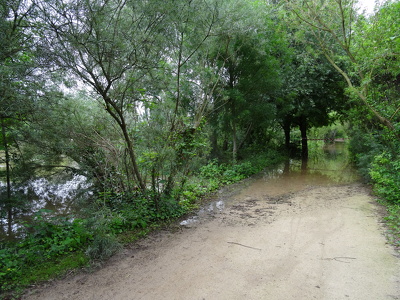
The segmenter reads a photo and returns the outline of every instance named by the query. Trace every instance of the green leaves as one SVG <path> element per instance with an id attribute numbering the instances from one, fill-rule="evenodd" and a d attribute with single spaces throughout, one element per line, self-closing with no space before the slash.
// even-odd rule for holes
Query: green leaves
<path id="1" fill-rule="evenodd" d="M 373 162 L 369 173 L 374 184 L 374 190 L 379 196 L 393 204 L 400 204 L 400 157 L 391 154 L 387 152 L 385 152 L 376 156 Z"/>
<path id="2" fill-rule="evenodd" d="M 23 240 L 13 244 L 11 243 L 3 245 L 0 249 L 0 279 L 2 291 L 7 291 L 29 283 L 40 275 L 33 276 L 30 273 L 34 270 L 41 268 L 50 262 L 61 261 L 67 256 L 72 255 L 86 247 L 92 237 L 85 226 L 85 222 L 81 219 L 77 219 L 70 221 L 65 218 L 53 218 L 50 220 L 45 220 L 41 215 L 43 211 L 39 212 L 35 223 L 28 226 L 26 236 Z M 85 258 L 83 261 L 75 263 L 73 267 L 86 263 Z"/>

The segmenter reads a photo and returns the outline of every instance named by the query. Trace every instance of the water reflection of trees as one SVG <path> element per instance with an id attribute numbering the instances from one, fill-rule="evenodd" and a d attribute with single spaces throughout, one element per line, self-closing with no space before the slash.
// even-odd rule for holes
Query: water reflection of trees
<path id="1" fill-rule="evenodd" d="M 286 161 L 283 167 L 283 175 L 286 176 L 293 173 L 301 173 L 301 175 L 305 175 L 318 182 L 324 181 L 338 183 L 352 182 L 357 178 L 356 174 L 351 165 L 348 149 L 345 143 L 324 144 L 323 142 L 315 142 L 309 149 L 309 159 L 291 159 Z"/>
<path id="2" fill-rule="evenodd" d="M 1 207 L 0 222 L 0 240 L 7 238 L 14 238 L 20 234 L 24 222 L 30 222 L 39 211 L 44 210 L 50 215 L 62 215 L 74 214 L 79 209 L 76 204 L 78 198 L 86 198 L 91 194 L 90 189 L 91 184 L 86 181 L 86 177 L 79 175 L 64 174 L 63 176 L 48 178 L 38 178 L 19 185 L 14 184 L 12 187 L 12 195 L 11 199 L 13 207 L 12 218 L 8 218 L 6 210 Z M 5 185 L 0 182 L 0 198 L 5 192 Z"/>

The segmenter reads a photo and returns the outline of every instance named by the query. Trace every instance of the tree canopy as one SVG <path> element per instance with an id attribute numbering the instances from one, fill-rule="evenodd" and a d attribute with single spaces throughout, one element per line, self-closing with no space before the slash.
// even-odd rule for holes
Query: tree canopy
<path id="1" fill-rule="evenodd" d="M 399 44 L 399 2 L 388 1 L 378 7 L 374 15 L 365 16 L 356 9 L 357 4 L 355 0 L 293 1 L 186 0 L 168 1 L 73 0 L 69 1 L 54 0 L 12 1 L 1 0 L 0 7 L 1 48 L 0 53 L 0 83 L 1 159 L 5 162 L 4 178 L 8 182 L 7 201 L 2 201 L 12 216 L 11 185 L 46 172 L 61 170 L 83 174 L 96 186 L 96 195 L 110 195 L 111 202 L 120 197 L 142 197 L 158 209 L 166 203 L 178 204 L 192 174 L 198 174 L 211 161 L 234 166 L 247 157 L 274 149 L 287 149 L 294 145 L 302 148 L 302 158 L 307 158 L 307 140 L 309 129 L 328 125 L 337 120 L 352 123 L 363 129 L 384 132 L 387 140 L 399 138 Z M 301 137 L 298 142 L 291 136 Z"/>

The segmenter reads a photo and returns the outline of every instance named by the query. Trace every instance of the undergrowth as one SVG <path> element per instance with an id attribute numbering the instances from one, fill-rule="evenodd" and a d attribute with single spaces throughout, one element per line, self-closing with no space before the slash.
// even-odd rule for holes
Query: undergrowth
<path id="1" fill-rule="evenodd" d="M 380 203 L 386 207 L 387 213 L 385 219 L 387 227 L 387 233 L 388 241 L 398 250 L 400 250 L 400 156 L 400 143 L 393 133 L 380 130 L 371 130 L 367 133 L 360 130 L 355 130 L 350 146 L 351 151 L 355 162 L 361 175 L 372 185 L 374 193 L 378 198 Z"/>
<path id="2" fill-rule="evenodd" d="M 386 225 L 388 229 L 387 228 L 387 232 L 386 236 L 389 242 L 389 243 L 393 245 L 397 251 L 400 251 L 400 205 L 398 204 L 393 204 L 383 201 L 382 204 L 386 206 L 387 210 L 387 215 L 385 218 Z"/>
<path id="3" fill-rule="evenodd" d="M 282 157 L 275 152 L 268 155 L 255 156 L 251 159 L 237 164 L 219 164 L 215 160 L 200 168 L 199 172 L 188 179 L 185 185 L 170 195 L 157 198 L 150 192 L 145 195 L 132 193 L 116 194 L 104 192 L 99 194 L 90 207 L 82 210 L 82 215 L 78 217 L 48 217 L 50 211 L 42 210 L 37 213 L 35 220 L 32 224 L 25 224 L 25 235 L 23 239 L 12 242 L 2 243 L 0 247 L 0 299 L 17 299 L 26 287 L 66 274 L 70 270 L 101 264 L 121 248 L 123 244 L 132 242 L 146 235 L 151 231 L 176 219 L 198 208 L 201 199 L 210 193 L 225 185 L 236 182 L 259 172 L 266 167 L 282 161 Z"/>

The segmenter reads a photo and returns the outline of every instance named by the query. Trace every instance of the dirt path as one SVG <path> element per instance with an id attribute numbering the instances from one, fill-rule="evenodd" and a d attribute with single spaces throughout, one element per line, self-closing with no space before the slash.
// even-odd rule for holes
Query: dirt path
<path id="1" fill-rule="evenodd" d="M 399 280 L 399 261 L 391 247 L 387 246 L 378 222 L 379 218 L 374 204 L 366 189 L 357 183 L 333 186 L 327 185 L 292 185 L 284 187 L 285 193 L 274 193 L 273 185 L 259 180 L 250 184 L 238 194 L 233 196 L 234 200 L 228 204 L 220 201 L 210 204 L 210 209 L 204 209 L 202 216 L 173 233 L 161 232 L 152 236 L 113 258 L 103 269 L 91 274 L 82 274 L 55 283 L 26 295 L 24 299 L 146 299 L 150 300 L 161 299 L 273 299 L 400 299 Z"/>

